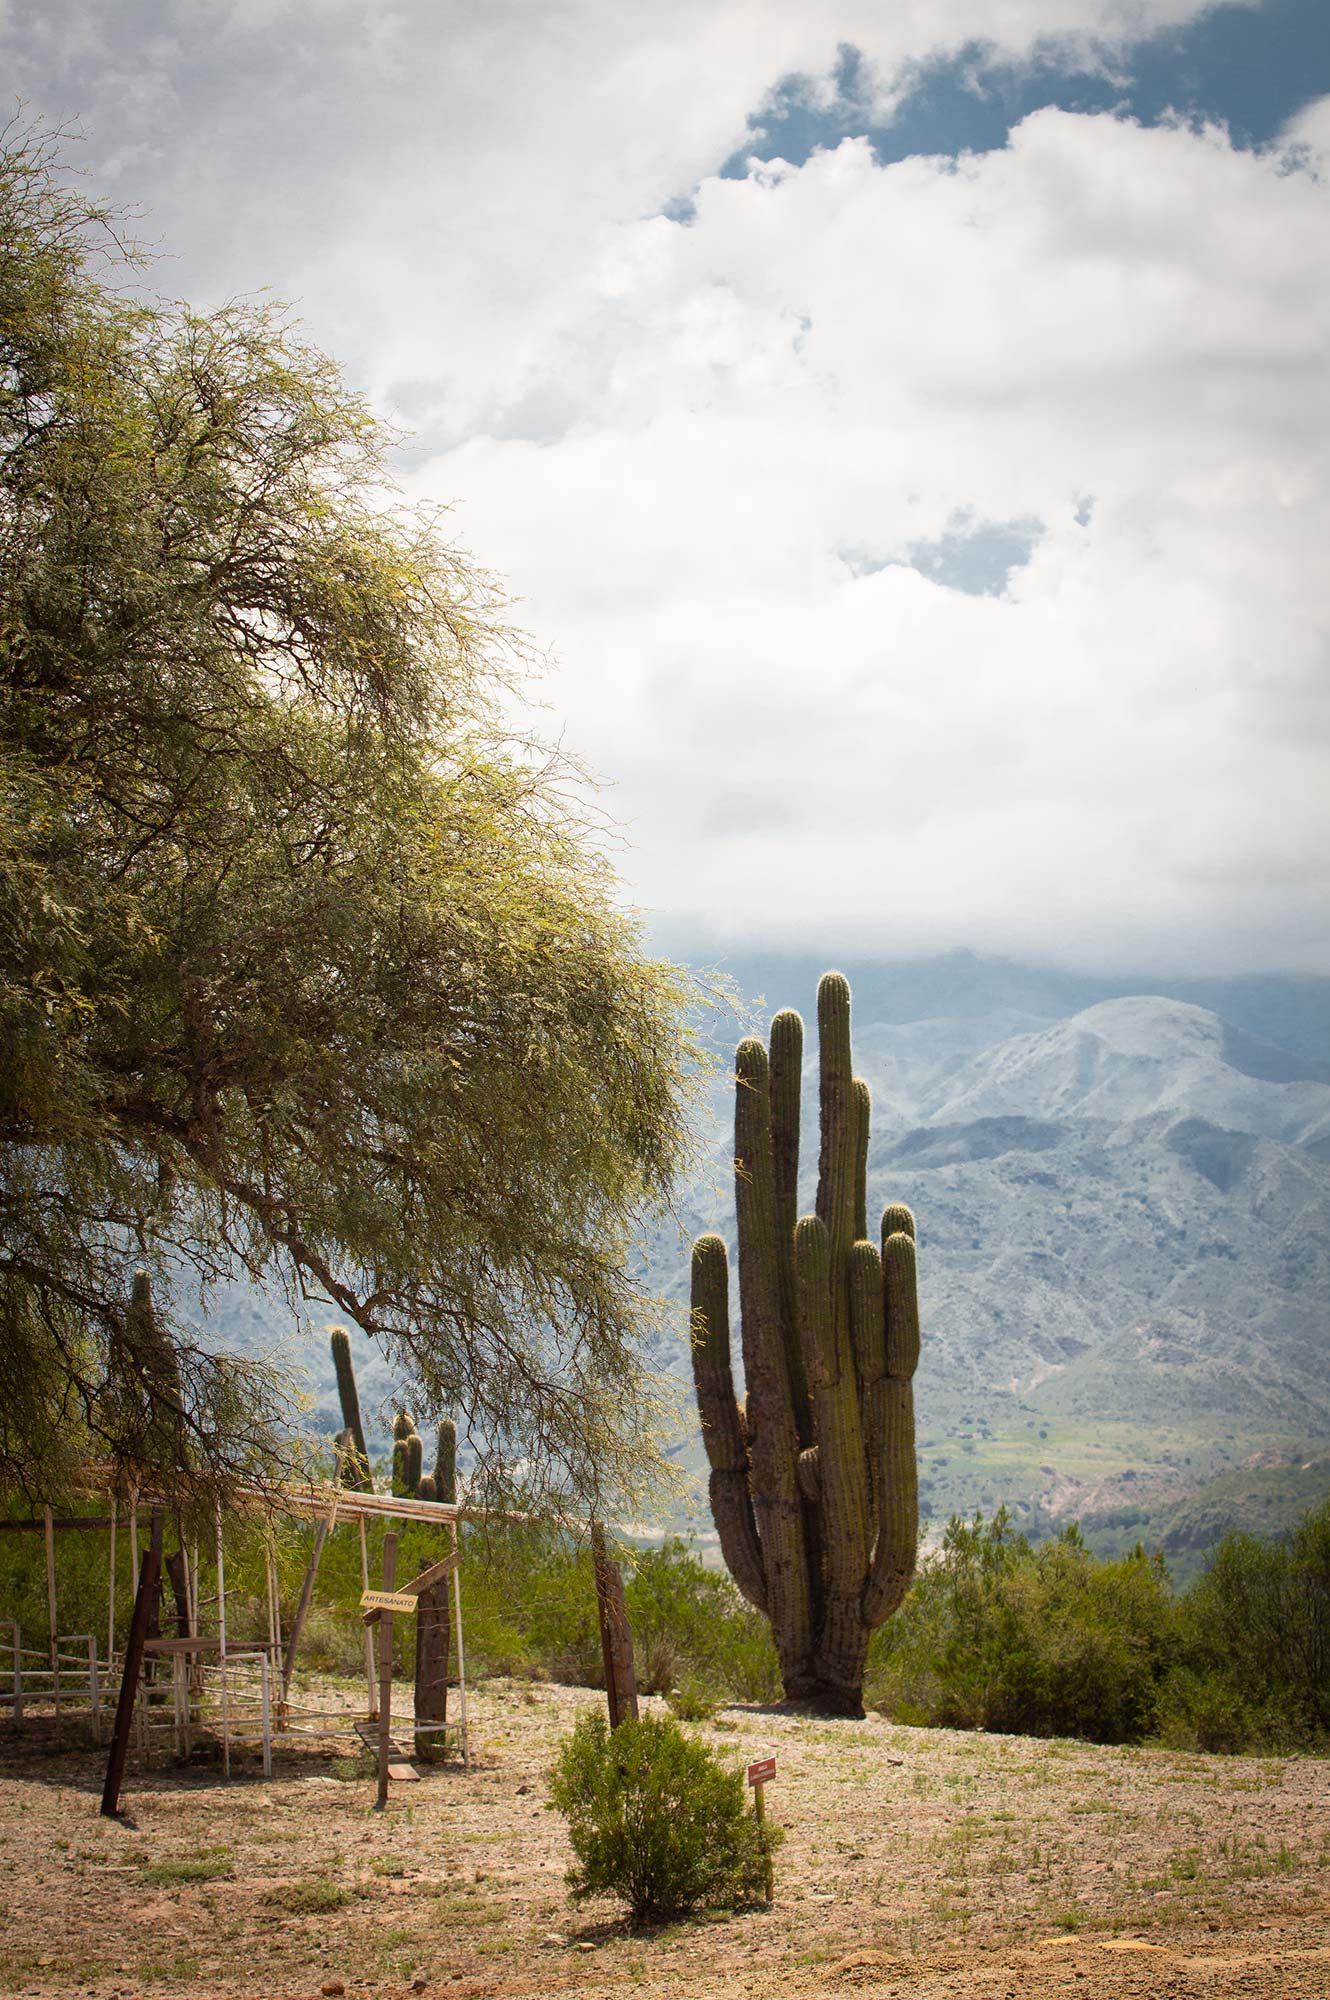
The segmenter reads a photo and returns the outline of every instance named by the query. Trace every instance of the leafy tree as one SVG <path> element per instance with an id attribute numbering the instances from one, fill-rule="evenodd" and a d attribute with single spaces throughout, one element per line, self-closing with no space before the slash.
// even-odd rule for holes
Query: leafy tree
<path id="1" fill-rule="evenodd" d="M 635 1216 L 667 1195 L 681 1151 L 690 1050 L 682 975 L 646 957 L 569 769 L 509 732 L 521 662 L 494 585 L 445 539 L 440 521 L 395 505 L 384 476 L 385 430 L 271 304 L 233 304 L 209 316 L 150 302 L 120 282 L 128 267 L 103 215 L 68 186 L 50 141 L 12 127 L 0 147 L 0 1480 L 52 1493 L 80 1454 L 141 1463 L 155 1426 L 154 1396 L 105 1393 L 109 1373 L 136 1369 L 131 1273 L 281 1276 L 293 1294 L 330 1302 L 415 1378 L 419 1408 L 459 1410 L 494 1467 L 520 1462 L 527 1489 L 591 1491 L 606 1474 L 627 1487 L 652 1461 L 640 1342 L 651 1309 L 629 1275 L 625 1248 Z M 197 1484 L 280 1463 L 280 1388 L 260 1370 L 211 1354 L 165 1314 L 157 1286 L 158 1323 L 175 1359 L 153 1377 Z"/>

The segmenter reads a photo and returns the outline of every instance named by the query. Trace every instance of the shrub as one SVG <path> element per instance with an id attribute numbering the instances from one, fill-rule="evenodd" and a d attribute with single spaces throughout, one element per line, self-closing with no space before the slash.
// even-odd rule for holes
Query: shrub
<path id="1" fill-rule="evenodd" d="M 911 1594 L 870 1658 L 869 1698 L 896 1720 L 1039 1735 L 1071 1735 L 1107 1742 L 1138 1741 L 1154 1727 L 1161 1687 L 1175 1656 L 1179 1619 L 1163 1565 L 1139 1552 L 1117 1562 L 1100 1562 L 1086 1550 L 1074 1526 L 1055 1541 L 1035 1550 L 1000 1511 L 989 1523 L 951 1521 L 940 1553 L 924 1564 Z"/>
<path id="2" fill-rule="evenodd" d="M 720 1699 L 707 1684 L 691 1672 L 687 1672 L 680 1679 L 677 1685 L 666 1692 L 665 1699 L 671 1713 L 680 1720 L 697 1723 L 711 1720 L 720 1704 Z"/>
<path id="3" fill-rule="evenodd" d="M 552 1803 L 566 1816 L 577 1864 L 567 1876 L 574 1901 L 607 1892 L 626 1901 L 635 1922 L 675 1915 L 703 1905 L 732 1905 L 757 1898 L 763 1883 L 763 1839 L 747 1808 L 742 1773 L 727 1771 L 703 1745 L 685 1735 L 675 1721 L 654 1717 L 624 1723 L 610 1735 L 601 1716 L 584 1717 L 564 1744 L 551 1784 Z"/>

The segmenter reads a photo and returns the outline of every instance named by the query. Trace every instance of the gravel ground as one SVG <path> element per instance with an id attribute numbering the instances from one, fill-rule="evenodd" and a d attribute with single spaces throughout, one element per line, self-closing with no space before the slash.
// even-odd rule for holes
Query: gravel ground
<path id="1" fill-rule="evenodd" d="M 779 1762 L 768 1809 L 785 1827 L 773 1908 L 631 1933 L 611 1905 L 570 1908 L 563 1884 L 569 1855 L 561 1821 L 544 1800 L 556 1740 L 597 1696 L 586 1691 L 498 1682 L 475 1697 L 476 1764 L 394 1787 L 387 1814 L 373 1813 L 374 1783 L 350 1760 L 312 1754 L 280 1760 L 273 1783 L 245 1773 L 226 1786 L 213 1768 L 130 1770 L 121 1824 L 98 1817 L 102 1759 L 91 1752 L 44 1753 L 10 1734 L 0 1746 L 0 1994 L 97 2000 L 398 1994 L 615 1996 L 866 1995 L 1011 2000 L 1070 1994 L 1089 2000 L 1247 1996 L 1263 2000 L 1330 2000 L 1330 1766 L 1323 1760 L 1207 1757 L 803 1718 L 737 1706 L 722 1711 L 702 1733 L 734 1763 L 773 1753 Z"/>

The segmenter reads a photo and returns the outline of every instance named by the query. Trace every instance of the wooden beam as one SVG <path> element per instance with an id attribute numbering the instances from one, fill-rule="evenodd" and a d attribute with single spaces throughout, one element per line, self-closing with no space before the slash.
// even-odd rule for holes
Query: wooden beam
<path id="1" fill-rule="evenodd" d="M 68 1529 L 83 1530 L 99 1530 L 114 1529 L 115 1523 L 114 1517 L 100 1516 L 75 1516 L 59 1517 L 53 1516 L 50 1524 L 55 1532 Z M 45 1517 L 38 1519 L 0 1521 L 0 1533 L 44 1533 L 46 1528 Z"/>
<path id="2" fill-rule="evenodd" d="M 150 1612 L 159 1590 L 163 1539 L 163 1514 L 154 1509 L 149 1547 L 144 1553 L 127 1641 L 122 1677 L 100 1810 L 104 1816 L 117 1817 L 137 1692 L 142 1669 Z"/>

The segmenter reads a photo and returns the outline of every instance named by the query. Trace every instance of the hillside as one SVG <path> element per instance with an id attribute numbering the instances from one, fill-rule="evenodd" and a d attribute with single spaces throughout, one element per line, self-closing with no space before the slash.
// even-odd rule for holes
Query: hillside
<path id="1" fill-rule="evenodd" d="M 1005 1503 L 1037 1530 L 1077 1514 L 1109 1546 L 1130 1528 L 1192 1562 L 1199 1530 L 1178 1527 L 1173 1511 L 1215 1478 L 1225 1483 L 1197 1522 L 1248 1518 L 1240 1494 L 1250 1491 L 1253 1524 L 1282 1517 L 1271 1490 L 1308 1505 L 1330 1437 L 1330 1070 L 1316 1023 L 1330 1020 L 1330 981 L 1210 982 L 1203 991 L 1243 1016 L 1238 1022 L 1182 994 L 1112 993 L 1058 974 L 962 956 L 910 966 L 854 968 L 856 1064 L 874 1090 L 869 1203 L 904 1198 L 919 1214 L 925 1343 L 917 1394 L 923 1505 L 932 1517 Z M 733 1235 L 728 1088 L 717 1086 L 702 1136 L 704 1160 L 672 1219 L 643 1246 L 649 1279 L 676 1307 L 656 1361 L 683 1381 L 688 1239 L 704 1227 Z M 742 992 L 811 1012 L 812 963 L 738 960 L 727 968 Z M 209 1317 L 227 1338 L 260 1345 L 291 1326 L 290 1310 L 238 1289 L 218 1300 Z M 324 1339 L 316 1333 L 289 1347 L 307 1366 L 315 1424 L 333 1429 L 337 1411 Z M 368 1413 L 390 1410 L 391 1376 L 361 1345 L 362 1399 Z M 695 1426 L 685 1421 L 675 1455 L 695 1471 L 703 1461 Z M 806 1079 L 805 1134 L 816 1133 L 813 1063 Z M 1296 1048 L 1262 1031 L 1293 1024 Z"/>

